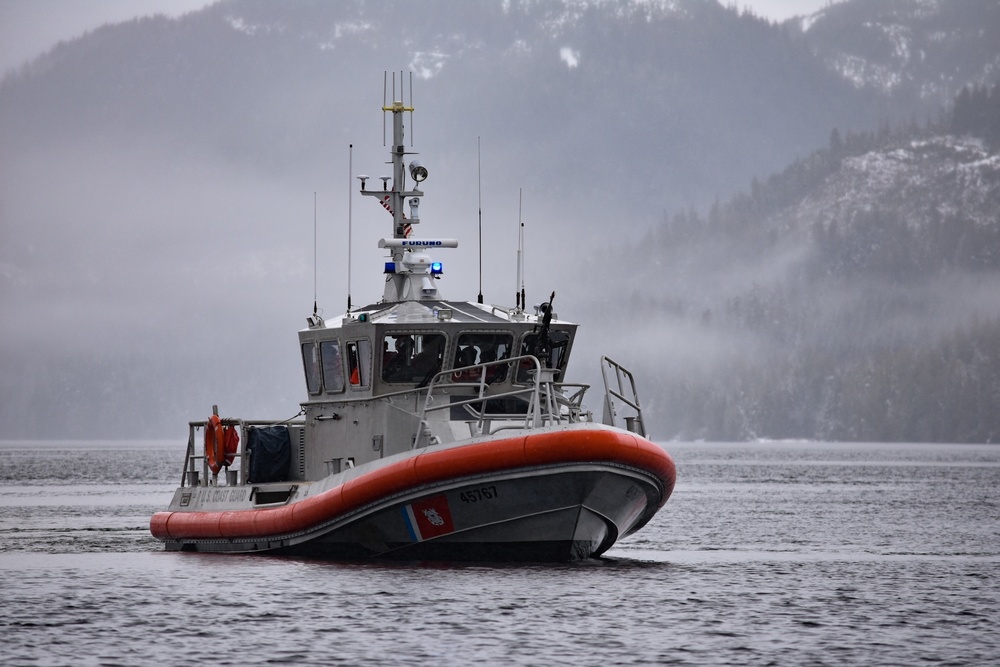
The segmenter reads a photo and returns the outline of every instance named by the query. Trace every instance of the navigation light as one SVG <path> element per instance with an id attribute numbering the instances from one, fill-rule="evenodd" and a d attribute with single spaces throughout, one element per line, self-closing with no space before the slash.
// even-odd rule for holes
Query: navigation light
<path id="1" fill-rule="evenodd" d="M 428 170 L 417 160 L 413 160 L 409 166 L 410 174 L 414 181 L 418 183 L 424 181 L 428 175 Z"/>

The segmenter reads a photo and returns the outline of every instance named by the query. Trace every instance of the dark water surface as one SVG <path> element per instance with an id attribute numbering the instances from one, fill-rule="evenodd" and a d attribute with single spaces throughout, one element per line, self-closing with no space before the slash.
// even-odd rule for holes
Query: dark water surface
<path id="1" fill-rule="evenodd" d="M 1000 447 L 809 443 L 669 444 L 680 474 L 673 498 L 643 531 L 623 541 L 602 560 L 563 565 L 344 564 L 250 556 L 164 553 L 148 533 L 148 516 L 165 507 L 179 479 L 184 443 L 4 442 L 0 452 L 0 665 L 480 664 L 484 665 L 819 664 L 1000 664 Z"/>

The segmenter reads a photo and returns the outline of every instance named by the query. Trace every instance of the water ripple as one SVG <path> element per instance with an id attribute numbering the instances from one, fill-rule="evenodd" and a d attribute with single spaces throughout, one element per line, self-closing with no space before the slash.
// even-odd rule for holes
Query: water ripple
<path id="1" fill-rule="evenodd" d="M 177 452 L 141 447 L 126 470 L 106 471 L 121 449 L 48 446 L 41 454 L 0 446 L 0 574 L 4 595 L 0 663 L 18 665 L 118 665 L 210 663 L 214 665 L 501 664 L 535 665 L 986 664 L 1000 663 L 1000 641 L 992 627 L 1000 614 L 1000 448 L 758 444 L 677 446 L 680 479 L 674 497 L 643 531 L 622 541 L 605 559 L 561 565 L 409 563 L 337 563 L 266 557 L 165 553 L 146 529 L 149 515 L 167 504 L 177 474 Z M 78 475 L 44 472 L 44 468 L 78 469 Z"/>

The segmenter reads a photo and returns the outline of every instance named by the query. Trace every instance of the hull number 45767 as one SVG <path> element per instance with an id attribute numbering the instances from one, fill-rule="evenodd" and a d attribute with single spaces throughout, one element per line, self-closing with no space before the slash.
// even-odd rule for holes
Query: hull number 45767
<path id="1" fill-rule="evenodd" d="M 467 503 L 475 503 L 493 499 L 498 497 L 498 493 L 495 486 L 487 486 L 462 492 L 460 495 L 460 501 Z"/>

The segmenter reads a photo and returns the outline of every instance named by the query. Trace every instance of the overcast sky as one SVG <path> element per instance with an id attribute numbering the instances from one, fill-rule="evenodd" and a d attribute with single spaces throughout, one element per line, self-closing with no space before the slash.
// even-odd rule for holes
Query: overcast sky
<path id="1" fill-rule="evenodd" d="M 0 0 L 0 76 L 43 53 L 60 41 L 77 37 L 104 24 L 125 21 L 135 17 L 156 14 L 178 16 L 211 4 L 213 0 Z M 758 14 L 774 20 L 781 20 L 796 15 L 808 14 L 828 4 L 831 0 L 740 0 L 736 3 L 739 8 L 750 7 Z M 729 5 L 732 0 L 724 0 L 722 4 Z"/>

